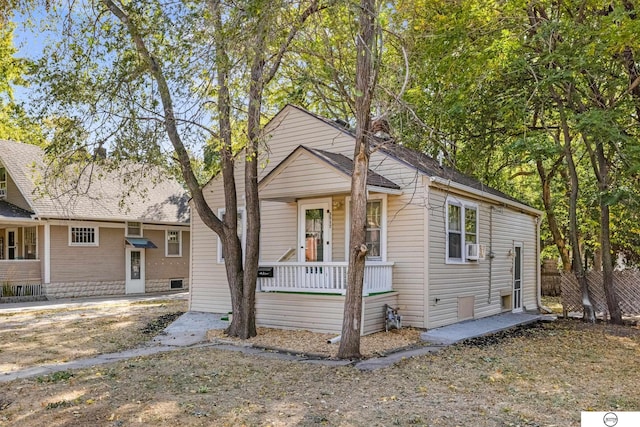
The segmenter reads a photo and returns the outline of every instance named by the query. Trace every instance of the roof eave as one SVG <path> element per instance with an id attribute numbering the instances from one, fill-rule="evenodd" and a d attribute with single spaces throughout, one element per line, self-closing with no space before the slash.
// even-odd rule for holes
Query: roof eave
<path id="1" fill-rule="evenodd" d="M 453 188 L 482 198 L 491 200 L 502 205 L 509 206 L 526 213 L 541 217 L 543 212 L 527 205 L 483 191 L 458 183 L 454 181 L 436 176 L 433 176 L 429 178 L 430 180 L 430 184 L 440 188 Z"/>

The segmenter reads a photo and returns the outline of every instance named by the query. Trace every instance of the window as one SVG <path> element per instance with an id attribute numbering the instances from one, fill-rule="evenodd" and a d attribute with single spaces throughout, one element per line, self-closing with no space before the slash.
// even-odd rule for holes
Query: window
<path id="1" fill-rule="evenodd" d="M 7 177 L 6 170 L 4 167 L 0 167 L 0 199 L 6 198 L 7 188 Z"/>
<path id="2" fill-rule="evenodd" d="M 23 253 L 25 259 L 37 259 L 37 254 L 36 250 L 37 246 L 37 236 L 36 227 L 25 227 L 23 230 Z"/>
<path id="3" fill-rule="evenodd" d="M 77 227 L 69 226 L 69 246 L 98 246 L 99 229 L 96 227 Z"/>
<path id="4" fill-rule="evenodd" d="M 126 225 L 127 229 L 126 230 L 126 235 L 129 237 L 142 237 L 142 226 L 141 222 L 127 222 Z"/>
<path id="5" fill-rule="evenodd" d="M 382 219 L 382 200 L 373 200 L 367 202 L 367 207 L 366 214 L 367 218 L 366 229 L 366 238 L 367 254 L 366 258 L 370 260 L 381 260 L 381 237 L 382 227 L 381 223 Z"/>
<path id="6" fill-rule="evenodd" d="M 181 241 L 181 231 L 177 230 L 166 230 L 166 244 L 165 255 L 168 257 L 178 257 L 182 256 L 181 251 L 182 242 Z"/>
<path id="7" fill-rule="evenodd" d="M 367 247 L 367 252 L 366 259 L 372 261 L 386 261 L 386 195 L 378 195 L 379 198 L 372 197 L 367 201 L 366 220 L 366 234 L 365 243 Z M 349 246 L 350 224 L 350 217 L 345 224 L 345 240 L 346 244 L 345 253 L 348 254 Z M 347 205 L 345 209 L 347 213 L 350 212 L 350 201 L 347 197 Z"/>
<path id="8" fill-rule="evenodd" d="M 237 233 L 242 245 L 244 255 L 245 240 L 244 239 L 245 217 L 243 208 L 238 208 L 237 215 Z M 218 262 L 223 264 L 224 260 L 224 254 L 221 240 L 218 236 Z M 225 217 L 225 209 L 218 209 L 218 216 L 223 222 Z"/>
<path id="9" fill-rule="evenodd" d="M 478 224 L 477 205 L 470 203 L 462 202 L 455 199 L 448 199 L 446 205 L 447 212 L 446 235 L 447 233 L 446 245 L 447 261 L 460 262 L 465 262 L 466 253 L 465 248 L 467 244 L 474 244 L 478 243 Z"/>

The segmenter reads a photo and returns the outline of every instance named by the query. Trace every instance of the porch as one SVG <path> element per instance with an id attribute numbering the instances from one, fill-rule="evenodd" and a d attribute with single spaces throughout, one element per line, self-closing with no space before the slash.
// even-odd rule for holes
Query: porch
<path id="1" fill-rule="evenodd" d="M 0 260 L 0 302 L 11 302 L 35 300 L 44 298 L 44 290 L 41 279 L 41 264 L 40 260 Z"/>
<path id="2" fill-rule="evenodd" d="M 0 283 L 13 284 L 41 282 L 41 261 L 38 259 L 25 259 L 23 260 L 0 260 Z"/>
<path id="3" fill-rule="evenodd" d="M 258 290 L 262 292 L 279 292 L 312 293 L 346 295 L 348 262 L 275 262 L 273 263 L 261 263 L 259 268 L 257 284 Z M 393 262 L 367 261 L 365 266 L 363 290 L 364 296 L 389 292 L 393 290 L 392 284 L 393 280 L 392 274 Z"/>

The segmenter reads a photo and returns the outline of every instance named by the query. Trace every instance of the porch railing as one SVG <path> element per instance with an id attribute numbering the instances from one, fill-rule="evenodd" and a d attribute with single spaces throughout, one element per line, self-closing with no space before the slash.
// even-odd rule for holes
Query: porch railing
<path id="1" fill-rule="evenodd" d="M 264 292 L 308 292 L 317 293 L 346 294 L 348 262 L 285 262 L 279 263 L 261 263 L 258 280 L 258 289 Z M 363 295 L 392 291 L 392 272 L 393 262 L 367 262 L 365 266 Z"/>
<path id="2" fill-rule="evenodd" d="M 41 280 L 41 260 L 0 260 L 0 283 L 9 283 L 32 282 Z"/>

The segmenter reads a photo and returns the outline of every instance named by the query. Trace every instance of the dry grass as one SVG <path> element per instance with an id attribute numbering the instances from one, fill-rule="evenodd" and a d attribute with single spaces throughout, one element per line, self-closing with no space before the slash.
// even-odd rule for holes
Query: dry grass
<path id="1" fill-rule="evenodd" d="M 289 330 L 266 328 L 258 328 L 256 337 L 246 340 L 227 337 L 222 330 L 212 330 L 207 333 L 207 337 L 210 341 L 215 342 L 249 345 L 256 347 L 287 352 L 297 354 L 302 354 L 313 357 L 335 358 L 340 344 L 329 344 L 328 340 L 335 337 L 335 334 L 314 333 L 306 330 Z M 361 352 L 363 357 L 367 358 L 379 356 L 408 347 L 420 345 L 420 330 L 413 328 L 405 328 L 398 330 L 392 330 L 388 332 L 381 332 L 361 337 Z"/>
<path id="2" fill-rule="evenodd" d="M 187 302 L 183 300 L 154 300 L 144 302 L 122 303 L 71 309 L 62 309 L 31 311 L 16 313 L 0 313 L 0 372 L 9 372 L 36 365 L 64 362 L 137 347 L 152 337 L 142 332 L 145 325 L 160 316 L 177 311 L 186 311 Z"/>
<path id="3" fill-rule="evenodd" d="M 581 410 L 606 410 L 633 411 L 640 407 L 640 397 L 636 392 L 640 379 L 640 330 L 635 327 L 614 327 L 602 324 L 587 325 L 577 321 L 565 320 L 445 348 L 437 353 L 404 361 L 394 366 L 371 372 L 362 372 L 351 366 L 335 368 L 314 363 L 276 360 L 220 350 L 215 347 L 184 349 L 81 370 L 63 372 L 49 376 L 3 383 L 0 398 L 0 426 L 228 426 L 389 426 L 393 425 L 464 426 L 546 426 L 579 427 Z M 278 347 L 296 347 L 300 336 L 278 330 L 282 337 Z M 4 352 L 20 351 L 15 340 L 4 347 Z M 56 324 L 57 333 L 64 335 L 65 321 Z"/>

